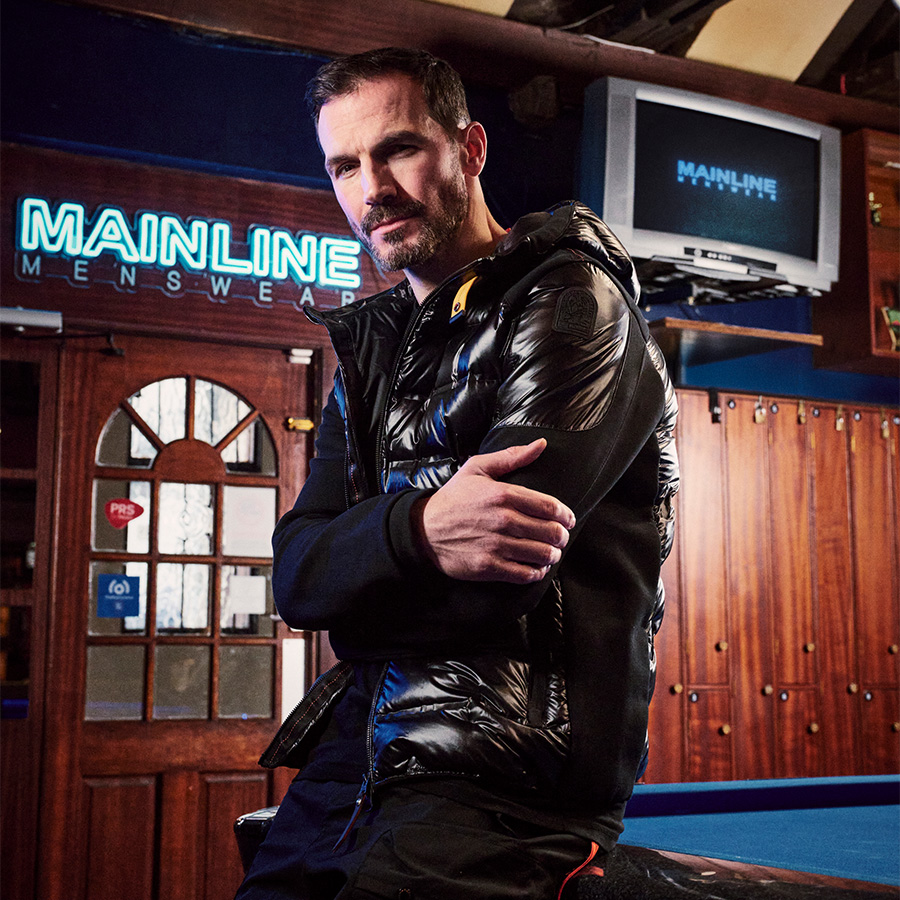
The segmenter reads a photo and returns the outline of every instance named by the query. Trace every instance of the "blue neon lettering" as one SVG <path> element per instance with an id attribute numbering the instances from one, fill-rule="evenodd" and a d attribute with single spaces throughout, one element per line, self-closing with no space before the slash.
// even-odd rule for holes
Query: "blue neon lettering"
<path id="1" fill-rule="evenodd" d="M 211 227 L 211 256 L 210 267 L 213 271 L 241 275 L 250 275 L 252 271 L 252 261 L 235 259 L 230 256 L 231 236 L 231 225 L 223 222 L 216 222 Z"/>
<path id="2" fill-rule="evenodd" d="M 63 252 L 70 256 L 80 255 L 83 244 L 84 207 L 74 203 L 63 203 L 58 207 L 55 219 L 51 217 L 49 205 L 45 200 L 34 198 L 26 198 L 21 205 L 20 212 L 21 229 L 19 245 L 22 250 L 38 250 L 49 253 Z"/>
<path id="3" fill-rule="evenodd" d="M 134 264 L 256 279 L 292 280 L 301 285 L 316 283 L 325 288 L 355 290 L 361 286 L 360 264 L 361 246 L 355 239 L 300 233 L 295 235 L 284 229 L 255 225 L 248 228 L 247 243 L 233 246 L 232 225 L 226 221 L 195 218 L 186 221 L 177 215 L 143 211 L 136 213 L 132 224 L 121 209 L 109 206 L 98 208 L 90 222 L 84 205 L 66 201 L 53 208 L 43 197 L 25 197 L 19 204 L 18 249 L 91 260 L 110 253 L 123 264 L 119 284 L 135 286 Z M 181 275 L 169 270 L 166 284 L 171 292 L 182 290 Z M 23 275 L 40 273 L 40 256 L 33 261 L 24 256 Z M 231 285 L 230 279 L 217 279 L 214 293 L 228 293 Z M 259 299 L 270 301 L 271 282 L 260 286 Z M 87 277 L 85 267 L 77 266 L 73 278 Z"/>
<path id="4" fill-rule="evenodd" d="M 121 211 L 113 208 L 108 208 L 101 211 L 96 220 L 80 254 L 89 258 L 94 258 L 105 252 L 111 252 L 117 254 L 122 262 L 134 263 L 139 260 L 139 252 L 130 233 L 127 223 Z"/>
<path id="5" fill-rule="evenodd" d="M 194 270 L 203 270 L 207 265 L 208 223 L 201 220 L 194 220 L 190 223 L 188 232 L 179 218 L 171 215 L 161 217 L 160 226 L 160 263 L 164 266 L 175 266 L 179 257 L 186 268 Z"/>
<path id="6" fill-rule="evenodd" d="M 272 233 L 272 277 L 283 281 L 290 275 L 299 283 L 309 283 L 316 281 L 316 271 L 317 241 L 313 235 L 302 235 L 298 244 L 288 232 L 280 230 Z"/>
<path id="7" fill-rule="evenodd" d="M 357 241 L 339 238 L 333 238 L 325 237 L 320 240 L 320 261 L 319 283 L 325 286 L 355 289 L 361 285 L 361 279 L 358 273 L 358 258 L 361 248 Z"/>

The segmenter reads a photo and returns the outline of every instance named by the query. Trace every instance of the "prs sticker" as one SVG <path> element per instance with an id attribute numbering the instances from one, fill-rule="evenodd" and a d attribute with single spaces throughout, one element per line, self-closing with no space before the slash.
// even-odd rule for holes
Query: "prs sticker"
<path id="1" fill-rule="evenodd" d="M 104 509 L 106 517 L 109 522 L 114 528 L 119 529 L 124 528 L 129 522 L 138 517 L 144 512 L 143 507 L 133 501 L 126 498 L 121 498 L 108 501 L 105 505 Z"/>

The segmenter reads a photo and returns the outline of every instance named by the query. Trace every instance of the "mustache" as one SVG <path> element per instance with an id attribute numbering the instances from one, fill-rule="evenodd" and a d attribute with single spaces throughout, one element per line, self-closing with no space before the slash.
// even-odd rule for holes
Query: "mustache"
<path id="1" fill-rule="evenodd" d="M 386 221 L 398 218 L 402 218 L 422 215 L 426 211 L 423 203 L 413 200 L 400 203 L 374 206 L 360 219 L 360 228 L 366 235 L 370 235 L 371 231 Z"/>

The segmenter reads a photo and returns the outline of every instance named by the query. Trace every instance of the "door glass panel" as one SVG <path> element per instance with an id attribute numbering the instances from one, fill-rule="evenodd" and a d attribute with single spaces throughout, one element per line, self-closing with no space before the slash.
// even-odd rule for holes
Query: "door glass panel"
<path id="1" fill-rule="evenodd" d="M 201 564 L 161 563 L 157 566 L 156 589 L 157 604 L 156 625 L 158 631 L 171 632 L 188 631 L 193 633 L 209 631 L 210 566 Z"/>
<path id="2" fill-rule="evenodd" d="M 207 484 L 188 484 L 164 482 L 160 486 L 158 544 L 160 553 L 186 555 L 209 555 L 212 550 L 213 526 L 213 496 L 211 486 Z"/>
<path id="3" fill-rule="evenodd" d="M 146 611 L 148 564 L 143 562 L 95 561 L 91 563 L 90 595 L 88 633 L 92 635 L 140 635 L 146 633 Z M 134 616 L 120 616 L 105 614 L 113 611 L 102 609 L 99 593 L 100 575 L 127 576 L 139 579 L 138 614 Z"/>
<path id="4" fill-rule="evenodd" d="M 151 486 L 148 481 L 129 481 L 110 479 L 97 479 L 94 483 L 93 550 L 136 553 L 149 553 L 149 533 Z"/>
<path id="5" fill-rule="evenodd" d="M 163 443 L 186 438 L 186 378 L 170 378 L 155 382 L 142 388 L 129 398 L 129 402 L 145 422 L 159 437 Z"/>
<path id="6" fill-rule="evenodd" d="M 90 720 L 139 720 L 143 718 L 144 676 L 145 647 L 141 646 L 101 646 L 87 647 L 87 673 L 85 719 Z"/>
<path id="7" fill-rule="evenodd" d="M 257 418 L 245 428 L 230 442 L 222 450 L 221 454 L 228 472 L 238 474 L 257 474 L 271 476 L 276 475 L 276 455 L 273 441 L 268 429 L 261 419 Z"/>
<path id="8" fill-rule="evenodd" d="M 224 555 L 243 557 L 270 557 L 272 553 L 271 536 L 275 525 L 276 511 L 276 489 L 269 487 L 250 487 L 225 485 L 223 495 L 223 533 L 222 546 Z"/>
<path id="9" fill-rule="evenodd" d="M 101 465 L 124 467 L 133 467 L 146 468 L 151 466 L 157 455 L 157 451 L 135 424 L 127 412 L 120 408 L 115 411 L 106 424 L 98 446 L 97 462 Z"/>
<path id="10" fill-rule="evenodd" d="M 269 646 L 258 647 L 241 645 L 237 646 L 221 646 L 220 651 L 219 690 L 219 718 L 270 718 L 273 714 L 273 648 Z"/>
<path id="11" fill-rule="evenodd" d="M 271 568 L 252 566 L 226 566 L 221 568 L 221 606 L 220 625 L 222 633 L 232 635 L 238 634 L 271 637 L 274 633 L 274 605 L 271 587 Z"/>
<path id="12" fill-rule="evenodd" d="M 251 407 L 233 392 L 219 385 L 203 380 L 197 379 L 195 387 L 194 436 L 197 440 L 203 440 L 215 446 L 251 412 Z"/>
<path id="13" fill-rule="evenodd" d="M 204 719 L 208 717 L 210 655 L 209 646 L 160 645 L 156 647 L 155 662 L 153 718 L 158 719 Z"/>

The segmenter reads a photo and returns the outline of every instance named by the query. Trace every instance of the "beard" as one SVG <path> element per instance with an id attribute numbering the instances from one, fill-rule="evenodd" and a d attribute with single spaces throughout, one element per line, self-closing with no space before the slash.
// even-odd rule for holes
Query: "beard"
<path id="1" fill-rule="evenodd" d="M 431 260 L 446 242 L 456 236 L 465 220 L 468 210 L 468 196 L 464 174 L 460 171 L 456 177 L 449 178 L 440 185 L 438 195 L 440 207 L 436 213 L 429 217 L 426 205 L 417 200 L 393 201 L 373 207 L 362 219 L 358 225 L 353 225 L 353 231 L 382 271 L 392 272 L 415 267 Z M 398 228 L 384 235 L 382 241 L 389 246 L 382 249 L 377 248 L 370 232 L 383 222 L 398 217 L 415 217 L 421 220 L 420 234 L 414 242 L 406 243 L 405 228 Z"/>

